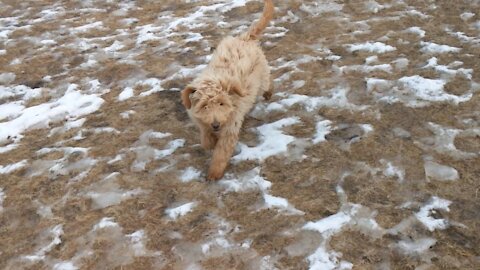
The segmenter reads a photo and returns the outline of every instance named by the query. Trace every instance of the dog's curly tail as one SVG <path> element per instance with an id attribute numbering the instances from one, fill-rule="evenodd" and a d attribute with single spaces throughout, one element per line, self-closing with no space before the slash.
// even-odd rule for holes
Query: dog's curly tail
<path id="1" fill-rule="evenodd" d="M 269 22 L 273 19 L 274 13 L 274 9 L 273 0 L 265 0 L 264 3 L 264 7 L 262 16 L 259 21 L 252 25 L 248 31 L 242 36 L 246 40 L 257 40 L 262 32 L 268 25 Z"/>

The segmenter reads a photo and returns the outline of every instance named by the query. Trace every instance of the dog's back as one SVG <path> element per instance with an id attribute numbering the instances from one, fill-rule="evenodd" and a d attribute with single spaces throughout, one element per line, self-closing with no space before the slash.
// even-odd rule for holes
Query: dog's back
<path id="1" fill-rule="evenodd" d="M 247 90 L 246 95 L 255 98 L 268 90 L 270 83 L 270 72 L 266 58 L 257 40 L 270 21 L 273 17 L 274 8 L 272 0 L 265 0 L 265 4 L 262 16 L 259 21 L 252 25 L 248 31 L 236 37 L 227 37 L 223 39 L 217 47 L 213 55 L 206 72 L 211 73 L 208 75 L 219 75 L 238 79 L 242 88 Z"/>

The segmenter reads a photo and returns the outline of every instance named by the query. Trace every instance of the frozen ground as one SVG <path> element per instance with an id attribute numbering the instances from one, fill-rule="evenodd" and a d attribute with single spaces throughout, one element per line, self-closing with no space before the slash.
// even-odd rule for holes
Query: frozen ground
<path id="1" fill-rule="evenodd" d="M 223 35 L 242 33 L 259 14 L 263 5 L 260 1 L 173 1 L 83 1 L 24 1 L 0 0 L 0 269 L 426 269 L 480 269 L 480 1 L 458 1 L 370 0 L 348 1 L 276 1 L 276 17 L 261 40 L 275 79 L 275 94 L 270 102 L 261 101 L 246 119 L 237 151 L 223 180 L 212 184 L 204 180 L 210 154 L 200 149 L 198 135 L 179 102 L 179 92 L 207 62 L 209 55 Z"/>

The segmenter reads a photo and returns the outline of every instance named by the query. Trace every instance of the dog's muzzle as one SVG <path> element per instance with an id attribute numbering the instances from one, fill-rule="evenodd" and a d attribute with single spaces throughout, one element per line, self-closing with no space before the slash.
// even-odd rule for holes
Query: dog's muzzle
<path id="1" fill-rule="evenodd" d="M 215 131 L 219 131 L 220 129 L 220 123 L 219 123 L 216 121 L 214 121 L 211 125 L 212 129 Z"/>

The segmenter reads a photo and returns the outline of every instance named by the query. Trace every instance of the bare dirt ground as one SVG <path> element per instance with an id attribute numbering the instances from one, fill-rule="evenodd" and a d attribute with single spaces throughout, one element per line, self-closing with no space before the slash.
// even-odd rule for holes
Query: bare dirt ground
<path id="1" fill-rule="evenodd" d="M 261 1 L 140 1 L 26 1 L 0 0 L 0 269 L 480 269 L 480 1 L 384 1 L 380 0 L 342 1 L 275 1 L 277 16 L 261 40 L 275 79 L 275 94 L 270 102 L 260 101 L 245 122 L 239 146 L 223 180 L 211 183 L 204 180 L 210 155 L 199 147 L 199 136 L 180 103 L 179 91 L 199 72 L 222 37 L 242 33 L 259 15 L 263 5 Z"/>

